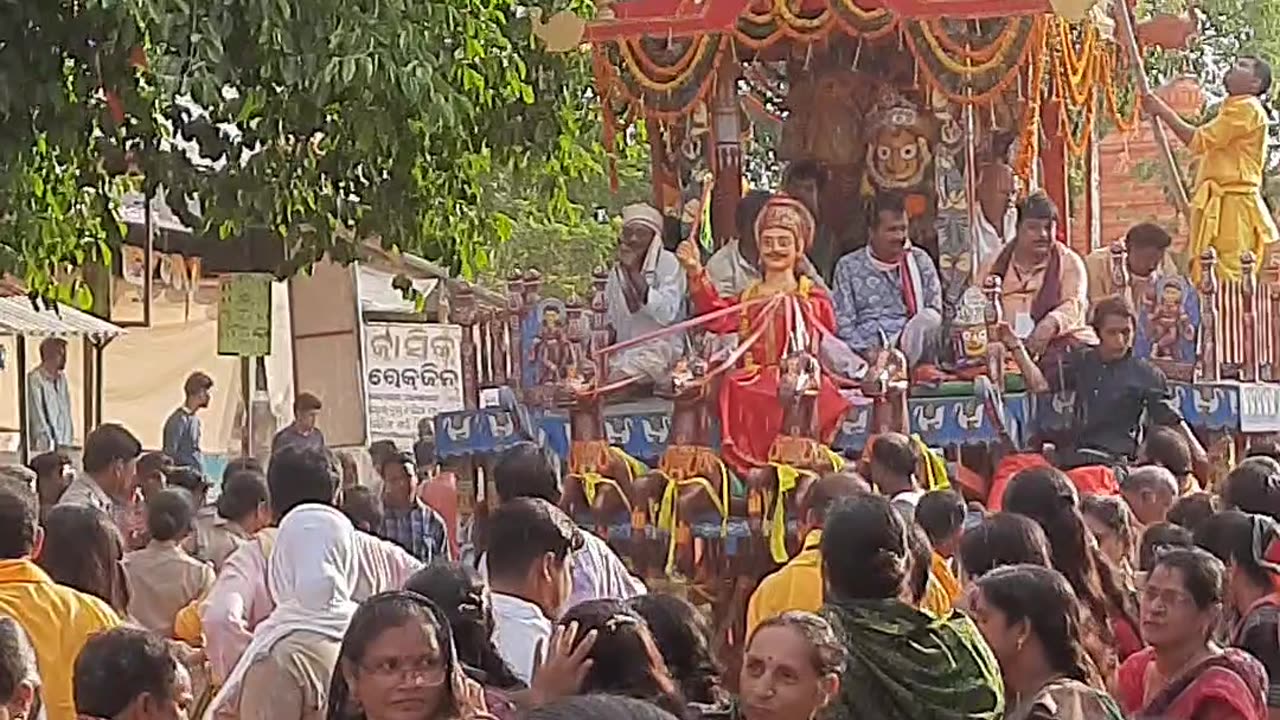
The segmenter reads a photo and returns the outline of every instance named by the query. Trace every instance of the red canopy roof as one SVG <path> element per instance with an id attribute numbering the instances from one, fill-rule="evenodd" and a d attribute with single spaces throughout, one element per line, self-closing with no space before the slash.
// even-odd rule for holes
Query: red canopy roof
<path id="1" fill-rule="evenodd" d="M 615 18 L 589 23 L 585 39 L 594 42 L 637 38 L 643 36 L 686 36 L 729 30 L 752 4 L 752 0 L 623 0 L 610 6 Z M 885 8 L 900 17 L 916 19 L 946 17 L 973 18 L 1037 14 L 1051 11 L 1049 0 L 855 0 L 857 5 L 869 11 Z M 826 0 L 802 0 L 802 7 L 819 9 L 825 6 Z"/>

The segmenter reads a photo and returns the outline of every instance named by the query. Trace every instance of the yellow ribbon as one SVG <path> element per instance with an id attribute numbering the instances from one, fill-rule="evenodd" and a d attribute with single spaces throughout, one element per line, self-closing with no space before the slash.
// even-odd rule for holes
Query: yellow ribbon
<path id="1" fill-rule="evenodd" d="M 727 522 L 729 503 L 729 482 L 727 468 L 723 462 L 717 459 L 721 482 L 721 491 L 718 496 L 709 480 L 700 476 L 677 480 L 663 473 L 666 483 L 658 511 L 657 526 L 669 534 L 668 548 L 665 572 L 670 575 L 674 569 L 677 540 L 678 508 L 678 493 L 680 488 L 692 485 L 703 487 L 711 499 L 716 510 L 722 517 L 721 537 L 727 536 Z"/>
<path id="2" fill-rule="evenodd" d="M 583 493 L 588 505 L 593 505 L 600 485 L 612 487 L 617 491 L 629 513 L 632 509 L 630 500 L 617 481 L 612 478 L 606 477 L 597 472 L 585 472 L 580 474 L 583 488 Z M 648 472 L 648 467 L 643 463 L 629 455 L 620 448 L 610 447 L 610 452 L 623 461 L 626 468 L 628 481 L 633 482 L 637 476 Z"/>
<path id="3" fill-rule="evenodd" d="M 822 444 L 821 449 L 826 455 L 833 468 L 834 473 L 842 471 L 846 463 L 845 458 L 832 450 L 831 448 Z"/>
<path id="4" fill-rule="evenodd" d="M 770 524 L 769 540 L 770 552 L 775 562 L 784 563 L 789 559 L 785 544 L 786 526 L 785 498 L 790 492 L 794 491 L 797 485 L 797 479 L 802 475 L 812 475 L 813 473 L 784 464 L 769 463 L 775 470 L 777 478 L 777 494 Z"/>
<path id="5" fill-rule="evenodd" d="M 916 444 L 920 454 L 923 473 L 924 486 L 927 491 L 940 490 L 949 490 L 951 486 L 945 460 L 927 446 L 919 435 L 912 435 L 911 439 Z"/>

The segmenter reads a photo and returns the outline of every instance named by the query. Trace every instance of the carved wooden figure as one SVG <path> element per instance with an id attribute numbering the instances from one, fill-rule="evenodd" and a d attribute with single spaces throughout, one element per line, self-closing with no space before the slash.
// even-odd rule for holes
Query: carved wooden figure
<path id="1" fill-rule="evenodd" d="M 631 471 L 624 456 L 611 447 L 607 438 L 604 417 L 605 396 L 597 391 L 597 378 L 594 365 L 584 357 L 580 362 L 571 367 L 557 394 L 557 405 L 568 411 L 570 432 L 569 474 L 565 477 L 562 506 L 570 516 L 576 518 L 589 511 L 593 517 L 598 534 L 605 536 L 610 523 L 633 507 L 634 492 Z"/>
<path id="2" fill-rule="evenodd" d="M 1130 275 L 1127 263 L 1127 248 L 1124 241 L 1116 241 L 1110 247 L 1110 268 L 1113 285 L 1122 296 L 1128 298 L 1132 307 L 1137 307 L 1137 302 L 1141 298 L 1134 298 L 1130 279 Z"/>
<path id="3" fill-rule="evenodd" d="M 460 360 L 462 365 L 463 385 L 463 396 L 466 409 L 475 410 L 479 405 L 479 379 L 477 375 L 476 347 L 473 332 L 477 315 L 477 304 L 474 288 L 468 283 L 461 283 L 454 292 L 451 313 L 454 322 L 461 326 Z"/>
<path id="4" fill-rule="evenodd" d="M 728 470 L 713 448 L 712 418 L 714 414 L 712 387 L 702 381 L 707 370 L 707 363 L 697 355 L 678 360 L 669 380 L 655 387 L 655 394 L 672 399 L 673 409 L 668 445 L 655 471 L 637 480 L 635 494 L 641 503 L 656 510 L 655 520 L 660 530 L 672 533 L 675 546 L 675 569 L 685 576 L 694 576 L 694 542 L 691 525 L 696 519 L 712 517 L 722 520 L 732 512 Z"/>
<path id="5" fill-rule="evenodd" d="M 984 281 L 983 292 L 986 299 L 985 315 L 988 339 L 986 362 L 987 374 L 993 386 L 999 391 L 1004 391 L 1008 349 L 1000 339 L 998 327 L 1003 320 L 1002 279 L 998 276 L 990 276 Z"/>
<path id="6" fill-rule="evenodd" d="M 1217 260 L 1215 251 L 1211 246 L 1202 253 L 1200 259 L 1202 271 L 1199 289 L 1202 297 L 1197 380 L 1215 383 L 1221 379 L 1221 350 L 1218 344 L 1219 307 L 1218 302 L 1218 279 L 1214 271 Z"/>
<path id="7" fill-rule="evenodd" d="M 1268 295 L 1266 299 L 1270 307 L 1270 327 L 1271 335 L 1270 342 L 1271 346 L 1269 358 L 1270 370 L 1268 379 L 1273 382 L 1280 382 L 1280 256 L 1273 257 L 1268 268 L 1268 280 L 1266 284 Z"/>
<path id="8" fill-rule="evenodd" d="M 1259 377 L 1258 341 L 1257 330 L 1257 279 L 1254 271 L 1257 258 L 1252 252 L 1246 251 L 1241 256 L 1241 297 L 1243 308 L 1242 329 L 1241 336 L 1243 347 L 1243 355 L 1239 378 L 1244 382 L 1256 382 Z"/>

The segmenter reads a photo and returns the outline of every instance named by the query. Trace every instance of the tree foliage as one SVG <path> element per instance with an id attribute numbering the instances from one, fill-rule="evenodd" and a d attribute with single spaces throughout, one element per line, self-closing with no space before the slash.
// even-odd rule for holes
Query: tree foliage
<path id="1" fill-rule="evenodd" d="M 170 203 L 199 234 L 227 237 L 255 227 L 290 250 L 290 271 L 328 252 L 341 259 L 352 257 L 356 241 L 371 238 L 440 260 L 469 275 L 487 265 L 490 248 L 510 236 L 514 221 L 490 191 L 494 176 L 518 178 L 526 195 L 539 197 L 546 217 L 570 217 L 568 190 L 575 178 L 599 174 L 598 129 L 587 57 L 548 55 L 534 47 L 522 9 L 514 0 L 231 0 L 209 4 L 186 0 L 0 0 L 0 269 L 25 277 L 34 291 L 51 295 L 58 279 L 84 263 L 106 259 L 121 236 L 117 198 L 127 187 L 166 188 Z M 196 198 L 200 215 L 189 214 L 180 198 Z"/>

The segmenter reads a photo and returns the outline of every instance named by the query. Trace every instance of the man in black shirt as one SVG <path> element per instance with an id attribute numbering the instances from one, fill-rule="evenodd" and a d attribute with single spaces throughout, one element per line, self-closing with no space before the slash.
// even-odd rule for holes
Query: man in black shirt
<path id="1" fill-rule="evenodd" d="M 1186 438 L 1196 464 L 1208 463 L 1204 450 L 1181 416 L 1172 391 L 1163 373 L 1151 363 L 1132 354 L 1135 329 L 1135 316 L 1127 301 L 1117 295 L 1100 300 L 1093 309 L 1092 323 L 1100 345 L 1076 349 L 1066 364 L 1065 388 L 1076 391 L 1070 437 L 1074 440 L 1073 446 L 1060 448 L 1058 465 L 1067 469 L 1089 465 L 1124 465 L 1136 456 L 1145 424 L 1178 428 Z M 1031 359 L 1021 342 L 1007 325 L 1001 328 L 1001 339 L 1010 348 L 1031 393 L 1049 392 L 1049 385 L 1040 369 Z"/>

